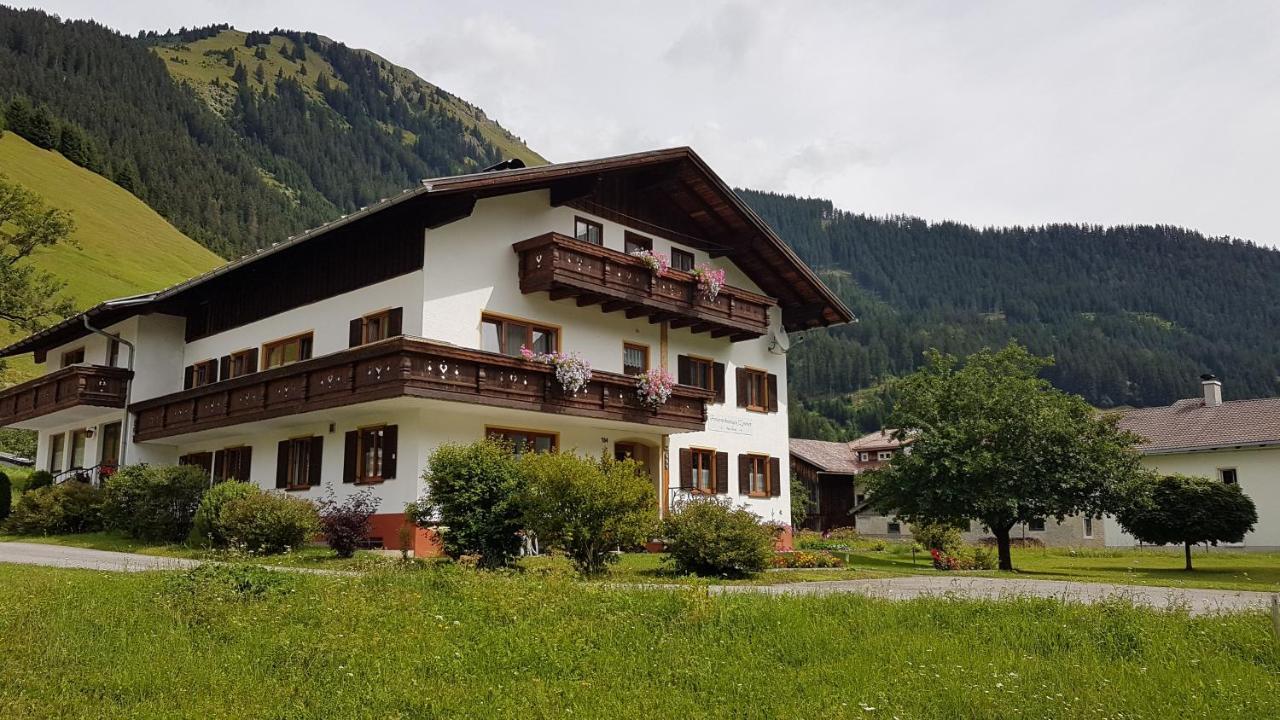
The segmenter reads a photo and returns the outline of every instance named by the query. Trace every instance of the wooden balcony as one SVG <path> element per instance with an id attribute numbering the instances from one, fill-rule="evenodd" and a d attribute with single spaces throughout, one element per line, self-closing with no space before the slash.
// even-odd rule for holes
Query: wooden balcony
<path id="1" fill-rule="evenodd" d="M 514 250 L 519 256 L 520 289 L 525 293 L 547 291 L 553 300 L 575 297 L 579 306 L 600 305 L 605 312 L 624 311 L 628 318 L 647 317 L 652 322 L 668 321 L 673 328 L 688 327 L 693 333 L 708 332 L 714 337 L 727 337 L 734 342 L 759 337 L 767 332 L 769 308 L 777 304 L 771 298 L 726 285 L 714 300 L 707 300 L 697 289 L 697 282 L 692 274 L 672 269 L 660 276 L 653 272 L 638 258 L 556 233 L 548 233 L 514 244 Z"/>
<path id="2" fill-rule="evenodd" d="M 106 408 L 124 408 L 126 400 L 126 386 L 133 373 L 123 368 L 88 365 L 73 365 L 18 385 L 0 391 L 0 426 L 12 425 L 60 411 L 83 406 L 92 406 Z"/>
<path id="3" fill-rule="evenodd" d="M 136 413 L 135 440 L 145 441 L 238 424 L 397 397 L 416 397 L 634 423 L 679 430 L 703 430 L 706 403 L 714 394 L 698 388 L 679 385 L 667 403 L 655 410 L 642 406 L 636 395 L 634 377 L 596 371 L 589 385 L 575 395 L 564 394 L 549 365 L 416 338 L 396 337 L 368 345 L 133 404 L 130 409 Z"/>

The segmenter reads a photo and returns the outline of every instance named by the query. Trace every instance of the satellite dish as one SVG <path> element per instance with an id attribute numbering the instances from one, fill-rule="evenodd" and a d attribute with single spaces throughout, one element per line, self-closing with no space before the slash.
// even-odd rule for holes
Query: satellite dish
<path id="1" fill-rule="evenodd" d="M 785 355 L 788 351 L 791 345 L 791 341 L 787 332 L 779 326 L 775 326 L 771 332 L 771 340 L 769 346 L 769 351 L 776 354 Z"/>

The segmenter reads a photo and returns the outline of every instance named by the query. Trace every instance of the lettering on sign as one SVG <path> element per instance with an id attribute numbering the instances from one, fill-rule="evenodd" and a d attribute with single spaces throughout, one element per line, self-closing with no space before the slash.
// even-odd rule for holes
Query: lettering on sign
<path id="1" fill-rule="evenodd" d="M 748 418 L 735 418 L 709 414 L 706 423 L 706 430 L 711 431 L 722 432 L 741 435 L 748 435 L 752 434 L 752 421 Z"/>

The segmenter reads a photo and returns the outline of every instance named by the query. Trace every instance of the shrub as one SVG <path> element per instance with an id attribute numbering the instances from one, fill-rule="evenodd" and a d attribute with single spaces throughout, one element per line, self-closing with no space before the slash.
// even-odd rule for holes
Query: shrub
<path id="1" fill-rule="evenodd" d="M 726 499 L 707 498 L 691 500 L 680 504 L 662 524 L 669 559 L 678 571 L 700 575 L 737 577 L 756 573 L 766 568 L 771 561 L 774 543 L 772 531 L 761 524 L 755 515 L 742 508 L 736 508 Z"/>
<path id="2" fill-rule="evenodd" d="M 222 533 L 228 540 L 230 545 L 255 553 L 266 554 L 277 554 L 298 548 L 316 531 L 318 523 L 315 505 L 305 500 L 273 492 L 260 492 L 228 500 L 222 507 L 219 518 Z"/>
<path id="3" fill-rule="evenodd" d="M 204 493 L 194 516 L 190 540 L 194 544 L 217 548 L 227 548 L 230 544 L 230 539 L 223 533 L 222 513 L 227 503 L 232 500 L 263 492 L 257 486 L 246 482 L 234 481 L 227 481 L 215 485 Z"/>
<path id="4" fill-rule="evenodd" d="M 920 523 L 911 525 L 912 537 L 926 549 L 931 550 L 936 550 L 946 553 L 954 551 L 963 545 L 961 530 L 954 526 L 941 523 Z"/>
<path id="5" fill-rule="evenodd" d="M 943 551 L 933 548 L 929 550 L 932 558 L 934 567 L 940 570 L 993 570 L 999 565 L 996 553 L 991 547 L 962 545 L 948 551 Z"/>
<path id="6" fill-rule="evenodd" d="M 91 532 L 102 529 L 102 492 L 90 485 L 72 481 L 53 486 L 44 486 L 22 495 L 4 526 L 7 532 L 23 535 L 42 535 Z"/>
<path id="7" fill-rule="evenodd" d="M 611 551 L 620 547 L 638 545 L 651 537 L 656 525 L 656 500 L 653 483 L 636 461 L 595 460 L 570 453 L 530 453 L 520 459 L 519 468 L 524 484 L 521 500 L 526 528 L 537 536 L 540 542 L 562 548 L 581 575 L 601 574 L 616 557 Z"/>
<path id="8" fill-rule="evenodd" d="M 486 440 L 467 444 L 447 444 L 439 447 L 430 455 L 424 479 L 428 482 L 428 493 L 417 505 L 416 522 L 421 525 L 443 524 L 442 539 L 445 553 L 456 560 L 464 555 L 476 555 L 481 567 L 501 567 L 513 562 L 520 548 L 521 512 L 519 504 L 520 480 L 516 460 L 507 445 L 493 440 Z"/>
<path id="9" fill-rule="evenodd" d="M 0 522 L 4 521 L 11 513 L 12 499 L 12 488 L 9 477 L 4 473 L 0 471 Z"/>
<path id="10" fill-rule="evenodd" d="M 37 470 L 31 474 L 26 483 L 25 488 L 27 492 L 38 489 L 42 487 L 48 487 L 53 485 L 54 476 L 49 471 L 43 470 Z"/>
<path id="11" fill-rule="evenodd" d="M 792 526 L 796 528 L 803 527 L 808 517 L 811 501 L 811 494 L 806 484 L 793 475 L 790 484 L 790 501 L 791 505 L 790 514 Z"/>
<path id="12" fill-rule="evenodd" d="M 330 547 L 342 558 L 351 558 L 362 542 L 370 535 L 371 529 L 370 519 L 375 513 L 380 503 L 371 490 L 367 488 L 349 496 L 340 502 L 336 500 L 330 487 L 325 498 L 318 503 L 320 529 Z"/>
<path id="13" fill-rule="evenodd" d="M 814 552 L 798 551 L 786 553 L 777 553 L 773 555 L 771 565 L 776 568 L 836 568 L 841 567 L 845 564 L 840 558 L 828 552 Z"/>
<path id="14" fill-rule="evenodd" d="M 170 466 L 141 464 L 122 467 L 111 476 L 104 489 L 103 518 L 105 527 L 122 532 L 128 536 L 145 540 L 176 542 L 184 540 L 191 534 L 193 517 L 208 485 L 207 475 L 196 466 Z"/>

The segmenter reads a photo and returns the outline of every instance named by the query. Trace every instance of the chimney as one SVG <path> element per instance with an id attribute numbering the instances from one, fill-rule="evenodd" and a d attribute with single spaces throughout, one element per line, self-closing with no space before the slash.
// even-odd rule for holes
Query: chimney
<path id="1" fill-rule="evenodd" d="M 1215 375 L 1211 374 L 1201 374 L 1202 396 L 1202 402 L 1205 407 L 1215 407 L 1221 405 L 1222 401 L 1222 383 Z"/>

